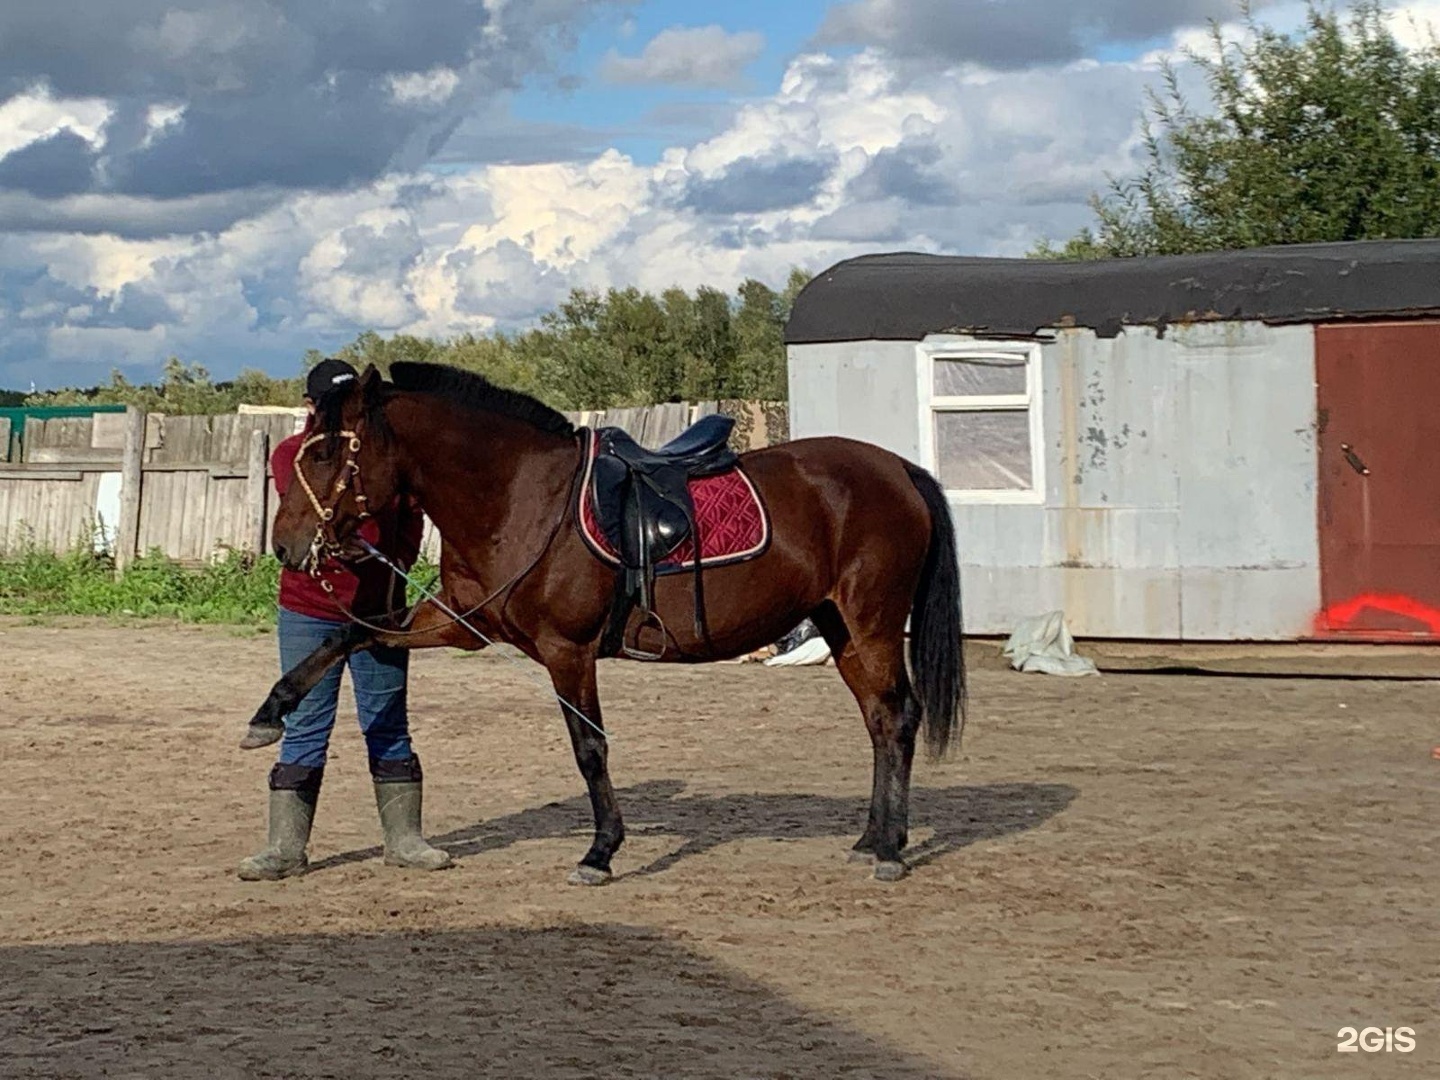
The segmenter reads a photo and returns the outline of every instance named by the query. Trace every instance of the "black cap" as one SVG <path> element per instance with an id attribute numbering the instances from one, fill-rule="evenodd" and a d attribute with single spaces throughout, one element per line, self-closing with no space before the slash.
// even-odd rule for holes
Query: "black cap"
<path id="1" fill-rule="evenodd" d="M 325 395 L 345 386 L 358 377 L 358 373 L 354 367 L 345 361 L 334 358 L 326 358 L 321 361 L 309 372 L 306 382 L 305 396 L 316 403 Z"/>

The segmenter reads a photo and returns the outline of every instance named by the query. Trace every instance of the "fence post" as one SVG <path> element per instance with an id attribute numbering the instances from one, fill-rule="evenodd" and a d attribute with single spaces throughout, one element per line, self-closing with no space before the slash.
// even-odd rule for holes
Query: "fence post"
<path id="1" fill-rule="evenodd" d="M 246 495 L 246 524 L 242 547 L 257 555 L 262 554 L 265 548 L 266 504 L 268 489 L 267 467 L 268 463 L 268 435 L 265 430 L 258 428 L 251 432 L 248 451 Z"/>
<path id="2" fill-rule="evenodd" d="M 115 536 L 115 559 L 117 572 L 122 573 L 127 569 L 137 554 L 143 473 L 143 462 L 146 440 L 146 413 L 136 406 L 126 406 L 124 446 L 121 467 L 119 520 Z"/>

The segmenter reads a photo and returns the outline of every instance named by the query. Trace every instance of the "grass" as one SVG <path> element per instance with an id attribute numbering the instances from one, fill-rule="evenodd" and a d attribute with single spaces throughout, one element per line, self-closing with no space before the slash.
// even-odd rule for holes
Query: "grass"
<path id="1" fill-rule="evenodd" d="M 111 559 L 78 550 L 62 555 L 31 549 L 0 561 L 0 614 L 39 616 L 94 616 L 178 619 L 193 622 L 260 625 L 274 624 L 280 565 L 272 557 L 253 560 L 233 556 L 198 569 L 186 568 L 154 552 L 136 561 L 123 577 L 116 577 Z"/>
<path id="2" fill-rule="evenodd" d="M 136 561 L 123 576 L 116 577 L 112 560 L 81 549 L 62 555 L 31 549 L 0 560 L 0 615 L 39 616 L 95 616 L 117 618 L 152 618 L 253 627 L 271 626 L 275 623 L 280 566 L 272 556 L 255 558 L 233 555 L 201 568 L 184 567 L 155 551 Z M 416 579 L 430 587 L 438 576 L 438 568 L 424 562 L 413 571 Z M 418 596 L 412 587 L 411 601 Z"/>

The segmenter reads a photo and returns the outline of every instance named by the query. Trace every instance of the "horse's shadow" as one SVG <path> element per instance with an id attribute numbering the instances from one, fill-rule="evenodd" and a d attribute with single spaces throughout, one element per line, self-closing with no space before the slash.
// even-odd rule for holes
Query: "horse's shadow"
<path id="1" fill-rule="evenodd" d="M 685 783 L 669 779 L 650 781 L 617 792 L 630 834 L 660 834 L 684 837 L 683 845 L 640 868 L 620 876 L 643 876 L 664 872 L 684 859 L 737 839 L 790 840 L 845 836 L 849 828 L 858 837 L 869 809 L 865 799 L 811 794 L 741 794 L 684 796 Z M 1015 783 L 911 790 L 911 829 L 933 829 L 933 837 L 906 850 L 903 860 L 912 868 L 971 844 L 1027 831 L 1065 810 L 1079 792 L 1064 784 Z M 431 838 L 431 842 L 461 860 L 529 840 L 589 835 L 593 827 L 588 797 L 581 797 L 528 809 Z M 314 871 L 379 857 L 382 849 L 374 847 L 337 854 L 311 864 Z"/>

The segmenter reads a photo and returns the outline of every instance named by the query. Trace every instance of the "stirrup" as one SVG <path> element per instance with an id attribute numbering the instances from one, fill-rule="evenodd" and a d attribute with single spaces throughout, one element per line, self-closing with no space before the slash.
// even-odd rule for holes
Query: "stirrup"
<path id="1" fill-rule="evenodd" d="M 663 658 L 668 637 L 668 631 L 660 617 L 653 611 L 645 612 L 634 633 L 635 648 L 626 643 L 622 633 L 621 651 L 626 657 L 637 660 L 654 661 Z M 661 636 L 660 651 L 652 653 L 639 648 L 640 637 L 644 630 L 652 627 L 657 629 Z"/>

